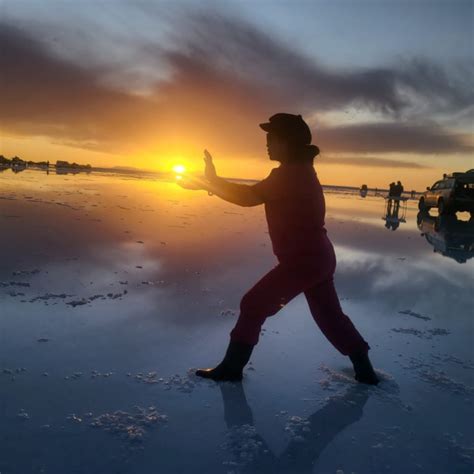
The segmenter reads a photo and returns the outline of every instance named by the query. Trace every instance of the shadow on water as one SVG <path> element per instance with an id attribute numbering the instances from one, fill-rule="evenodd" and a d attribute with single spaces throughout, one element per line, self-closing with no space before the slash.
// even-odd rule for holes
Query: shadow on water
<path id="1" fill-rule="evenodd" d="M 252 412 L 247 402 L 242 383 L 220 384 L 224 407 L 225 421 L 229 431 L 224 447 L 233 455 L 235 465 L 239 467 L 236 472 L 244 473 L 275 474 L 291 473 L 295 474 L 312 473 L 314 465 L 322 452 L 340 432 L 363 417 L 363 409 L 372 392 L 371 387 L 358 385 L 353 385 L 342 395 L 333 396 L 325 406 L 314 413 L 305 420 L 298 417 L 290 418 L 290 422 L 294 422 L 292 428 L 292 438 L 284 452 L 280 456 L 276 456 L 271 450 L 266 442 L 255 429 Z"/>

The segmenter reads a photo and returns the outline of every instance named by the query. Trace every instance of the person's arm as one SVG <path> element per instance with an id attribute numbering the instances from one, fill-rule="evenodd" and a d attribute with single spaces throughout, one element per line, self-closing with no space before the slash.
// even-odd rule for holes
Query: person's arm
<path id="1" fill-rule="evenodd" d="M 244 207 L 248 207 L 263 204 L 263 199 L 253 191 L 251 186 L 229 182 L 223 178 L 216 176 L 206 184 L 206 189 L 221 198 L 227 201 Z"/>
<path id="2" fill-rule="evenodd" d="M 205 172 L 205 176 L 209 182 L 206 185 L 206 189 L 212 193 L 227 201 L 238 205 L 247 207 L 254 206 L 264 203 L 263 199 L 255 192 L 251 186 L 234 183 L 228 181 L 223 178 L 217 176 L 216 171 L 211 154 L 206 150 L 204 150 Z"/>
<path id="3" fill-rule="evenodd" d="M 212 161 L 212 157 L 208 151 L 204 150 L 205 155 L 204 160 L 206 164 L 205 169 L 205 174 L 204 179 L 194 176 L 185 176 L 180 178 L 176 183 L 185 189 L 200 190 L 205 190 L 231 203 L 246 207 L 254 206 L 265 203 L 264 198 L 260 188 L 263 181 L 252 186 L 234 183 L 230 182 L 225 179 L 218 176 L 216 172 L 215 167 Z"/>

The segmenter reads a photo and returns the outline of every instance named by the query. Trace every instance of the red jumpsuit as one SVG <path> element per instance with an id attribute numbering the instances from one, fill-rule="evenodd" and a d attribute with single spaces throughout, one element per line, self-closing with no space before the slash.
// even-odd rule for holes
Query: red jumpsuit
<path id="1" fill-rule="evenodd" d="M 267 178 L 252 186 L 254 190 L 264 201 L 266 218 L 273 249 L 279 263 L 256 283 L 243 297 L 240 304 L 240 314 L 237 322 L 231 333 L 231 340 L 253 345 L 257 344 L 262 326 L 266 318 L 275 314 L 287 303 L 303 291 L 314 320 L 328 340 L 344 355 L 349 355 L 355 352 L 367 352 L 370 347 L 341 308 L 334 286 L 333 277 L 336 266 L 335 252 L 324 227 L 325 205 L 323 191 L 312 164 L 291 163 L 287 164 L 283 163 L 277 168 L 273 169 Z"/>

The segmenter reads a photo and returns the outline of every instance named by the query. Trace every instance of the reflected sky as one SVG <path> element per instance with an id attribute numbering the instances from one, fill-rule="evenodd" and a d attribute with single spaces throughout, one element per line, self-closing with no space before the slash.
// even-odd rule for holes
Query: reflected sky
<path id="1" fill-rule="evenodd" d="M 18 175 L 4 173 L 0 175 L 2 232 L 0 238 L 2 252 L 1 281 L 11 281 L 15 272 L 39 270 L 37 274 L 15 278 L 32 283 L 29 288 L 23 288 L 26 300 L 48 293 L 68 293 L 78 299 L 130 289 L 124 302 L 136 293 L 153 305 L 163 300 L 163 292 L 172 297 L 183 294 L 210 302 L 215 294 L 216 283 L 221 283 L 220 291 L 236 306 L 242 293 L 277 262 L 272 254 L 262 206 L 242 208 L 208 196 L 203 192 L 185 191 L 171 182 L 114 175 L 92 175 L 60 176 L 28 171 Z M 411 305 L 421 294 L 438 285 L 453 294 L 456 306 L 469 304 L 461 294 L 472 282 L 472 262 L 461 265 L 455 260 L 436 253 L 417 227 L 415 200 L 408 201 L 408 219 L 395 232 L 384 228 L 384 199 L 331 192 L 326 194 L 328 232 L 336 247 L 338 258 L 337 283 L 341 293 L 350 297 L 378 299 L 391 305 L 396 303 L 391 295 L 403 294 Z M 430 303 L 436 312 L 441 309 L 434 291 Z M 3 291 L 18 291 L 13 285 Z M 196 321 L 184 318 L 186 325 Z"/>
<path id="2" fill-rule="evenodd" d="M 48 175 L 32 170 L 16 175 L 5 172 L 0 177 L 0 204 L 2 265 L 0 269 L 3 302 L 10 307 L 23 309 L 47 305 L 87 312 L 89 318 L 95 318 L 87 309 L 120 298 L 120 307 L 140 308 L 139 313 L 148 314 L 154 307 L 159 314 L 158 320 L 180 325 L 191 326 L 213 321 L 218 308 L 237 310 L 242 294 L 276 264 L 267 231 L 263 207 L 241 208 L 200 192 L 184 190 L 174 183 L 163 180 L 140 179 L 111 174 Z M 473 262 L 460 263 L 435 251 L 417 225 L 416 200 L 407 201 L 407 223 L 402 223 L 395 232 L 385 227 L 385 202 L 380 196 L 363 198 L 354 194 L 326 192 L 328 233 L 335 245 L 338 259 L 336 282 L 341 297 L 370 302 L 388 310 L 402 310 L 410 306 L 441 317 L 448 310 L 463 314 L 470 313 Z M 201 314 L 199 318 L 187 313 L 191 309 Z M 446 294 L 452 297 L 446 306 Z"/>
<path id="3" fill-rule="evenodd" d="M 59 464 L 37 452 L 51 443 L 74 458 L 72 472 L 85 472 L 74 446 L 83 443 L 86 428 L 72 426 L 65 420 L 71 413 L 98 412 L 158 402 L 174 421 L 164 432 L 161 428 L 149 437 L 171 451 L 162 460 L 151 458 L 148 450 L 139 458 L 129 455 L 144 468 L 168 468 L 179 461 L 171 454 L 183 442 L 189 452 L 206 451 L 201 467 L 209 472 L 224 472 L 214 463 L 231 462 L 233 446 L 216 451 L 229 424 L 222 410 L 229 411 L 228 396 L 206 383 L 193 382 L 198 399 L 175 391 L 152 392 L 134 379 L 136 373 L 185 374 L 193 366 L 212 363 L 222 352 L 238 312 L 241 296 L 275 264 L 262 207 L 241 208 L 200 192 L 187 191 L 165 180 L 106 174 L 51 175 L 29 170 L 15 175 L 8 170 L 0 174 L 0 337 L 0 381 L 5 388 L 2 409 L 6 429 L 24 439 L 24 453 L 36 453 L 52 472 L 61 472 Z M 457 405 L 447 410 L 468 417 L 473 406 L 464 401 L 472 397 L 472 370 L 451 361 L 448 381 L 433 377 L 434 357 L 455 358 L 472 365 L 472 298 L 474 258 L 462 263 L 435 250 L 424 234 L 446 235 L 448 227 L 462 230 L 466 252 L 472 227 L 465 215 L 458 216 L 466 224 L 437 222 L 435 216 L 419 216 L 415 199 L 407 202 L 406 222 L 393 231 L 384 226 L 385 201 L 380 197 L 327 192 L 327 226 L 338 257 L 336 284 L 343 306 L 369 341 L 388 380 L 396 378 L 401 387 L 364 400 L 353 421 L 341 421 L 340 431 L 359 429 L 371 425 L 387 404 L 394 406 L 391 421 L 425 418 L 430 407 L 419 408 L 427 392 L 435 403 L 445 403 L 454 397 Z M 327 387 L 314 377 L 321 359 L 329 366 L 343 367 L 342 359 L 315 330 L 303 298 L 298 297 L 268 322 L 256 352 L 247 397 L 255 416 L 254 431 L 268 443 L 274 462 L 288 447 L 288 440 L 270 427 L 276 415 L 291 406 L 291 414 L 308 415 L 310 432 L 328 394 L 344 394 L 350 379 L 325 368 Z M 320 468 L 333 469 L 330 452 L 339 444 L 338 432 L 314 447 Z M 199 441 L 199 429 L 190 427 L 189 418 L 208 417 L 209 438 Z M 114 445 L 97 433 L 90 436 L 105 449 L 104 460 L 114 456 Z M 87 374 L 92 370 L 116 374 L 100 380 L 72 376 L 77 371 Z M 38 444 L 44 425 L 63 426 L 63 435 L 55 431 Z M 350 449 L 354 467 L 367 468 L 358 449 Z M 472 438 L 472 430 L 447 423 L 444 431 L 459 431 Z M 30 412 L 32 421 L 19 424 L 18 414 L 21 407 Z M 83 462 L 102 470 L 102 461 L 88 454 Z M 20 460 L 9 457 L 2 467 L 7 473 Z M 220 406 L 216 412 L 201 414 L 202 406 Z M 462 442 L 450 456 L 461 461 Z M 294 361 L 310 360 L 306 366 L 294 370 Z M 408 413 L 408 404 L 426 412 Z M 401 352 L 408 375 L 400 371 Z M 368 419 L 359 420 L 363 404 Z M 269 390 L 278 398 L 264 401 Z M 120 472 L 133 472 L 126 462 Z M 245 404 L 239 394 L 236 408 Z M 190 467 L 182 460 L 183 473 Z M 435 443 L 443 443 L 441 431 Z M 325 408 L 330 412 L 340 401 Z M 402 447 L 402 438 L 393 443 Z"/>

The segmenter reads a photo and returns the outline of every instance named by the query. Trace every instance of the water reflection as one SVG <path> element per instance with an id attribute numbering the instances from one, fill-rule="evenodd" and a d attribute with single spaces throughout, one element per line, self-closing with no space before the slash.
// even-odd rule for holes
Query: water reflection
<path id="1" fill-rule="evenodd" d="M 13 174 L 0 175 L 1 258 L 0 281 L 11 282 L 13 272 L 38 269 L 42 272 L 33 277 L 22 276 L 32 286 L 21 290 L 6 286 L 0 296 L 19 308 L 35 298 L 49 294 L 74 294 L 74 300 L 91 302 L 79 308 L 94 310 L 96 303 L 90 301 L 94 296 L 121 293 L 128 289 L 122 305 L 131 304 L 134 295 L 142 297 L 144 306 L 161 308 L 160 320 L 170 319 L 177 324 L 198 324 L 214 318 L 216 311 L 236 308 L 242 294 L 275 264 L 264 222 L 263 208 L 258 207 L 239 210 L 230 204 L 221 203 L 209 196 L 186 192 L 173 183 L 126 177 L 82 174 L 71 177 L 28 170 L 19 177 Z M 388 305 L 398 304 L 398 292 L 403 293 L 405 304 L 419 304 L 419 293 L 441 285 L 450 285 L 452 304 L 464 307 L 470 296 L 466 289 L 472 281 L 467 269 L 437 255 L 433 257 L 419 236 L 414 205 L 407 209 L 407 202 L 385 204 L 385 217 L 391 227 L 405 220 L 405 212 L 409 213 L 408 225 L 396 232 L 387 233 L 380 225 L 381 198 L 369 196 L 363 200 L 355 194 L 338 193 L 334 191 L 326 196 L 328 211 L 327 227 L 338 256 L 337 285 L 346 298 L 383 301 Z M 175 305 L 187 303 L 196 306 L 203 307 L 202 319 L 191 317 L 182 308 L 178 311 Z M 424 304 L 438 310 L 443 307 L 442 293 L 436 292 Z M 449 283 L 432 271 L 433 265 L 442 265 L 449 278 Z M 13 290 L 26 295 L 17 297 L 9 296 Z M 61 305 L 71 301 L 54 300 Z M 468 240 L 472 249 L 472 231 Z M 469 246 L 464 243 L 464 254 Z"/>
<path id="2" fill-rule="evenodd" d="M 427 212 L 420 211 L 417 216 L 417 224 L 422 236 L 433 247 L 433 251 L 463 264 L 474 256 L 474 218 L 471 217 L 469 221 L 460 220 L 456 215 L 446 215 L 433 217 Z"/>
<path id="3" fill-rule="evenodd" d="M 155 371 L 162 376 L 183 372 L 198 360 L 211 360 L 213 348 L 231 328 L 242 294 L 275 264 L 261 207 L 240 209 L 205 195 L 189 193 L 166 181 L 142 177 L 102 174 L 62 176 L 27 169 L 23 174 L 0 173 L 0 332 L 2 336 L 0 374 L 3 367 L 25 367 L 21 380 L 2 385 L 2 398 L 9 407 L 9 423 L 0 426 L 0 436 L 9 441 L 6 453 L 17 453 L 21 460 L 37 459 L 37 463 L 67 463 L 48 472 L 86 472 L 76 465 L 77 458 L 93 472 L 110 472 L 117 447 L 99 438 L 96 445 L 100 460 L 82 449 L 92 438 L 82 430 L 66 450 L 51 440 L 61 440 L 63 421 L 68 413 L 102 412 L 159 401 L 170 415 L 172 431 L 159 440 L 179 444 L 185 434 L 202 428 L 184 418 L 189 402 L 204 419 L 201 396 L 190 396 L 181 406 L 170 390 L 165 398 L 143 384 L 130 384 L 126 374 Z M 443 402 L 459 388 L 471 384 L 469 367 L 472 302 L 472 261 L 458 266 L 459 254 L 465 261 L 473 255 L 473 224 L 419 214 L 413 202 L 408 201 L 407 224 L 390 233 L 380 224 L 382 199 L 369 194 L 363 201 L 356 191 L 334 190 L 326 196 L 328 211 L 327 227 L 338 253 L 337 285 L 345 305 L 371 339 L 380 344 L 377 361 L 405 385 L 408 400 L 418 408 L 412 413 L 414 424 L 399 423 L 404 433 L 435 418 L 438 405 L 423 403 L 427 399 Z M 240 463 L 247 445 L 239 434 L 249 434 L 255 441 L 244 472 L 310 472 L 315 463 L 327 462 L 322 452 L 337 435 L 347 436 L 349 429 L 362 437 L 374 425 L 369 412 L 361 419 L 367 396 L 360 386 L 351 387 L 343 397 L 328 399 L 326 405 L 307 419 L 287 420 L 291 439 L 283 454 L 277 457 L 256 429 L 264 415 L 259 413 L 255 423 L 242 389 L 221 385 L 226 421 L 230 434 L 228 448 Z M 307 310 L 303 299 L 296 299 L 264 333 L 268 343 L 260 362 L 263 369 L 274 367 L 278 340 L 285 373 L 291 373 L 292 365 L 284 354 L 294 352 L 305 361 L 313 346 L 314 322 L 298 314 Z M 471 405 L 447 402 L 442 431 L 468 433 L 466 415 Z M 197 472 L 222 472 L 222 466 L 213 469 L 187 445 L 169 451 L 169 463 L 192 457 Z M 286 408 L 297 411 L 295 400 L 307 395 L 306 379 L 297 375 L 293 384 L 277 381 L 283 397 L 293 401 Z M 394 457 L 405 459 L 414 454 L 426 465 L 442 448 L 421 453 L 406 452 L 422 437 L 401 439 Z M 432 252 L 423 240 L 441 234 L 449 241 L 450 259 Z M 115 373 L 112 378 L 63 380 L 64 375 L 92 370 Z M 250 380 L 259 397 L 269 396 L 270 377 L 257 376 Z M 419 363 L 432 382 L 437 376 L 438 386 L 428 388 L 412 366 Z M 370 446 L 346 444 L 357 449 L 354 457 L 374 455 Z M 404 219 L 404 207 L 392 204 L 388 218 Z M 33 414 L 30 423 L 16 415 L 21 406 Z M 214 425 L 210 416 L 208 432 L 220 436 L 221 424 Z M 56 419 L 46 438 L 38 426 Z M 293 332 L 302 341 L 292 345 L 284 335 Z M 129 472 L 151 472 L 150 465 L 138 470 L 135 461 Z M 49 455 L 27 455 L 39 446 Z M 209 443 L 199 431 L 197 439 L 207 450 Z M 334 357 L 321 345 L 321 359 Z M 440 353 L 455 357 L 440 365 Z M 374 394 L 369 403 L 383 403 L 387 401 Z M 14 432 L 32 441 L 18 444 Z M 405 365 L 403 370 L 393 363 L 396 354 Z M 425 398 L 421 404 L 410 393 L 411 389 Z M 430 329 L 440 333 L 428 339 L 423 337 Z M 20 461 L 12 458 L 5 461 L 17 466 Z M 427 356 L 432 349 L 435 362 L 435 366 Z M 383 472 L 382 463 L 370 472 Z M 203 392 L 207 400 L 214 395 L 207 390 Z M 156 444 L 145 452 L 156 454 Z M 237 471 L 231 463 L 223 469 Z M 442 472 L 465 472 L 448 468 Z M 115 472 L 128 472 L 122 465 Z M 452 247 L 459 248 L 454 259 Z"/>
<path id="4" fill-rule="evenodd" d="M 224 447 L 233 457 L 239 473 L 275 474 L 280 473 L 312 473 L 315 463 L 322 452 L 340 432 L 361 419 L 363 415 L 363 409 L 372 392 L 370 387 L 360 386 L 355 384 L 351 385 L 343 395 L 333 395 L 325 405 L 306 419 L 298 417 L 290 417 L 286 429 L 292 438 L 287 447 L 279 457 L 274 454 L 263 437 L 256 430 L 251 409 L 248 405 L 242 383 L 219 384 L 224 405 L 224 413 L 226 424 L 228 429 L 227 440 Z"/>
<path id="5" fill-rule="evenodd" d="M 400 226 L 400 223 L 406 223 L 407 200 L 406 198 L 396 197 L 390 197 L 390 196 L 386 198 L 385 209 L 384 215 L 382 219 L 385 220 L 385 227 L 394 231 Z"/>

